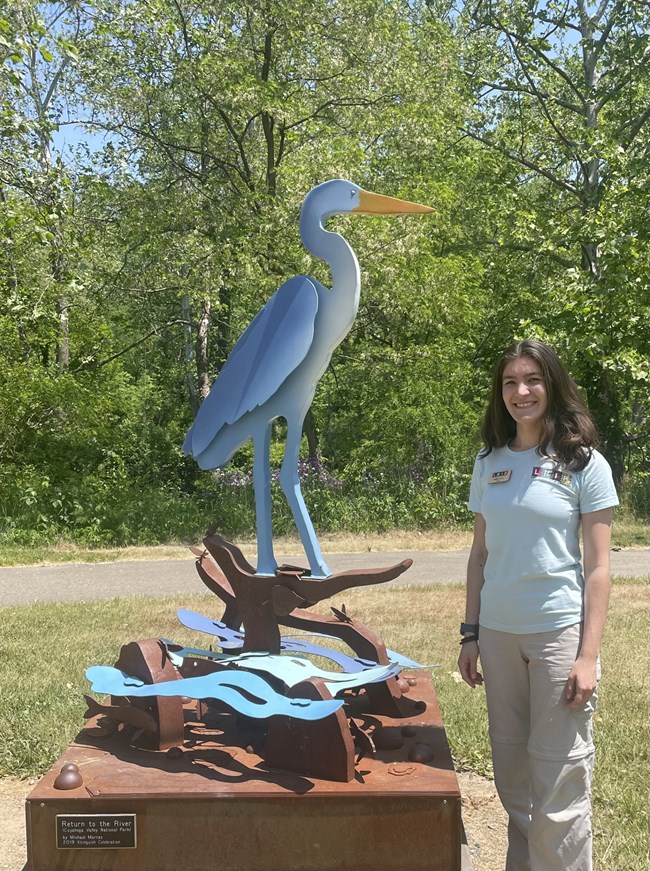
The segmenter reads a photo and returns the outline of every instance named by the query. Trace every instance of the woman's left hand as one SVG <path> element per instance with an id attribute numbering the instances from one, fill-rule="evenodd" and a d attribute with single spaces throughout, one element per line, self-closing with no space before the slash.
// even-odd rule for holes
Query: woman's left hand
<path id="1" fill-rule="evenodd" d="M 566 700 L 568 707 L 576 709 L 582 707 L 589 701 L 595 690 L 597 685 L 597 666 L 595 661 L 585 660 L 578 657 L 572 668 L 566 684 Z"/>

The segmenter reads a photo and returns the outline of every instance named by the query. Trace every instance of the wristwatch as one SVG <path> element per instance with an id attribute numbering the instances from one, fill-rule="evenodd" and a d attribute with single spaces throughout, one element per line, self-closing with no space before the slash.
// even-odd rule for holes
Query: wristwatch
<path id="1" fill-rule="evenodd" d="M 470 634 L 478 636 L 479 630 L 479 624 L 468 624 L 463 622 L 460 626 L 460 634 L 463 635 Z"/>

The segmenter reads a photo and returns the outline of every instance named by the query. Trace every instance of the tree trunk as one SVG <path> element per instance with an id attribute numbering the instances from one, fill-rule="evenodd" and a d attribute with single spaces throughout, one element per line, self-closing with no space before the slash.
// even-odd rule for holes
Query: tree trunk
<path id="1" fill-rule="evenodd" d="M 615 485 L 619 490 L 622 483 L 625 468 L 624 445 L 624 433 L 621 426 L 622 417 L 617 386 L 610 372 L 595 362 L 591 368 L 591 375 L 587 389 L 588 402 L 601 438 L 601 450 L 611 466 Z"/>
<path id="2" fill-rule="evenodd" d="M 70 357 L 69 332 L 69 316 L 68 314 L 69 302 L 66 296 L 61 296 L 58 300 L 56 306 L 57 316 L 59 323 L 59 333 L 57 345 L 57 365 L 61 371 L 65 371 L 69 367 Z"/>
<path id="3" fill-rule="evenodd" d="M 4 268 L 7 274 L 7 284 L 11 295 L 17 302 L 19 285 L 14 252 L 13 248 L 15 235 L 12 229 L 5 229 L 4 234 L 3 246 L 5 257 L 5 264 Z M 22 349 L 21 355 L 24 362 L 28 361 L 30 354 L 30 347 L 23 320 L 22 315 L 18 314 L 16 321 L 16 326 Z M 0 203 L 6 208 L 8 204 L 4 187 L 0 185 Z"/>
<path id="4" fill-rule="evenodd" d="M 320 457 L 319 441 L 311 408 L 309 408 L 306 415 L 303 425 L 303 433 L 307 438 L 309 457 Z"/>
<path id="5" fill-rule="evenodd" d="M 192 338 L 192 331 L 190 301 L 188 297 L 184 296 L 181 301 L 181 308 L 183 324 L 183 331 L 185 340 L 184 347 L 184 358 L 186 366 L 185 380 L 188 391 L 189 402 L 193 418 L 195 418 L 198 412 L 200 404 L 196 383 L 192 369 L 194 361 L 194 348 Z"/>
<path id="6" fill-rule="evenodd" d="M 208 356 L 208 337 L 211 320 L 211 301 L 207 296 L 202 300 L 201 307 L 201 312 L 198 323 L 196 345 L 196 364 L 199 394 L 202 401 L 208 396 L 211 387 L 211 383 L 209 375 Z"/>
<path id="7" fill-rule="evenodd" d="M 596 91 L 600 77 L 598 66 L 598 53 L 594 38 L 594 25 L 587 15 L 581 15 L 580 29 L 582 38 L 582 62 L 585 92 L 584 109 L 584 123 L 588 131 L 596 130 L 599 122 Z M 589 159 L 584 162 L 583 170 L 582 209 L 586 218 L 590 212 L 597 211 L 601 195 L 601 155 L 592 153 Z M 592 240 L 586 239 L 581 242 L 581 264 L 583 269 L 589 273 L 594 280 L 599 281 L 601 277 L 599 246 Z"/>

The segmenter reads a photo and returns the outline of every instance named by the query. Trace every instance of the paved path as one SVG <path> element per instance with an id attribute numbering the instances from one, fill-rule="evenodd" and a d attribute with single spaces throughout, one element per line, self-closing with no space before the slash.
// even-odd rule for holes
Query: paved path
<path id="1" fill-rule="evenodd" d="M 155 596 L 200 592 L 205 589 L 197 576 L 193 559 L 182 560 L 144 561 L 79 564 L 68 563 L 46 566 L 0 568 L 0 606 L 50 601 L 82 601 L 134 595 Z M 333 572 L 347 569 L 388 566 L 410 557 L 414 564 L 404 575 L 387 585 L 464 583 L 469 548 L 452 552 L 370 552 L 346 554 L 326 554 L 327 561 Z M 650 577 L 650 548 L 616 550 L 611 553 L 612 574 L 621 576 Z M 291 563 L 304 564 L 304 557 L 289 556 L 284 558 Z"/>

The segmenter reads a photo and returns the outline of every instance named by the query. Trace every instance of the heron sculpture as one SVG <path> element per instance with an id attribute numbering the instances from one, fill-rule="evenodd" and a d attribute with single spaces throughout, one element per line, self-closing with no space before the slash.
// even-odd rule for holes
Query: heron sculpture
<path id="1" fill-rule="evenodd" d="M 202 469 L 221 468 L 241 445 L 252 438 L 254 450 L 253 475 L 257 527 L 258 575 L 274 575 L 277 569 L 272 540 L 270 446 L 273 420 L 282 416 L 287 422 L 286 444 L 279 479 L 297 527 L 314 578 L 330 576 L 301 491 L 298 470 L 303 423 L 314 396 L 316 384 L 323 375 L 335 349 L 351 329 L 357 313 L 360 290 L 360 268 L 353 249 L 340 234 L 326 230 L 323 223 L 332 215 L 348 213 L 383 214 L 424 213 L 434 211 L 430 207 L 368 192 L 347 180 L 335 179 L 320 184 L 307 194 L 300 215 L 300 234 L 307 251 L 327 262 L 333 275 L 331 291 L 315 279 L 301 275 L 288 279 L 260 310 L 236 343 L 188 432 L 182 449 L 193 456 Z"/>

